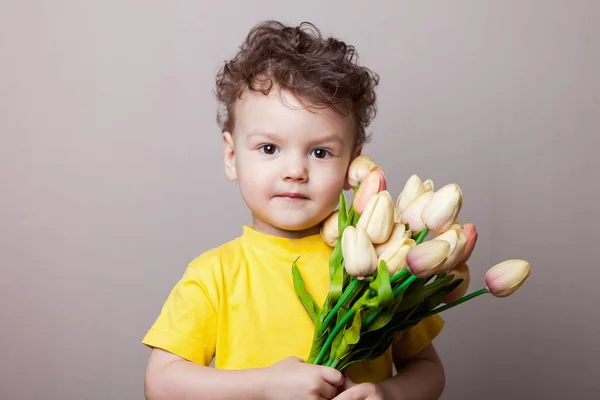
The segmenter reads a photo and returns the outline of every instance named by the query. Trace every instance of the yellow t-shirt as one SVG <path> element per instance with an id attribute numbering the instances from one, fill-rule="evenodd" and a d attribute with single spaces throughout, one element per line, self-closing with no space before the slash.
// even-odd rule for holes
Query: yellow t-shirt
<path id="1" fill-rule="evenodd" d="M 209 365 L 215 355 L 215 367 L 222 369 L 242 369 L 266 367 L 290 356 L 307 359 L 312 344 L 314 325 L 294 292 L 291 269 L 292 262 L 299 256 L 297 264 L 305 282 L 305 287 L 319 305 L 323 304 L 329 290 L 329 260 L 333 250 L 317 234 L 299 239 L 287 239 L 263 234 L 245 225 L 242 235 L 227 243 L 204 253 L 190 263 L 182 278 L 175 286 L 165 303 L 159 316 L 142 341 L 146 346 L 161 348 L 197 364 Z M 394 344 L 405 358 L 415 355 L 425 348 L 441 330 L 444 323 L 438 315 L 422 321 L 416 326 L 398 336 Z M 356 382 L 379 382 L 392 376 L 391 348 L 378 359 L 357 363 L 349 367 L 348 374 Z"/>

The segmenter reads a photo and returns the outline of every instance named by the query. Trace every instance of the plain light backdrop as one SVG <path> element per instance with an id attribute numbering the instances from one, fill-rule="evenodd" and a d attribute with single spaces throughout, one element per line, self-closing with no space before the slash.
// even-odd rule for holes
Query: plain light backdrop
<path id="1" fill-rule="evenodd" d="M 149 352 L 140 342 L 191 258 L 238 235 L 250 220 L 236 185 L 225 180 L 219 131 L 215 120 L 214 75 L 224 60 L 234 55 L 250 27 L 264 19 L 278 19 L 289 24 L 312 21 L 327 35 L 332 34 L 356 46 L 362 63 L 380 74 L 379 113 L 369 130 L 375 136 L 365 150 L 386 170 L 390 192 L 396 196 L 411 173 L 433 179 L 437 186 L 452 182 L 460 183 L 465 197 L 461 221 L 476 223 L 480 239 L 471 260 L 472 291 L 482 287 L 485 269 L 507 258 L 524 258 L 532 262 L 532 276 L 521 290 L 505 300 L 484 296 L 445 313 L 446 328 L 435 342 L 447 371 L 447 390 L 442 399 L 596 399 L 600 390 L 600 327 L 598 283 L 600 136 L 600 2 L 547 0 L 463 1 L 204 1 L 126 0 L 82 1 L 2 0 L 0 12 L 0 400 L 56 399 L 69 400 L 143 399 L 143 374 Z"/>

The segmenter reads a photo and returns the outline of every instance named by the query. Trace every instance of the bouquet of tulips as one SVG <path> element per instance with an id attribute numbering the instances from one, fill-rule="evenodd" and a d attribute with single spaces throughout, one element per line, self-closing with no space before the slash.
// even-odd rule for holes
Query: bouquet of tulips
<path id="1" fill-rule="evenodd" d="M 530 273 L 529 263 L 523 260 L 508 260 L 491 267 L 485 275 L 486 287 L 465 296 L 469 283 L 469 269 L 464 261 L 472 249 L 468 249 L 464 228 L 457 219 L 462 206 L 462 192 L 457 184 L 448 184 L 435 191 L 432 179 L 422 181 L 416 174 L 409 178 L 395 203 L 386 188 L 386 181 L 381 168 L 369 156 L 361 155 L 351 162 L 348 175 L 350 184 L 354 189 L 354 199 L 348 208 L 344 192 L 340 197 L 340 207 L 324 221 L 320 235 L 334 249 L 329 264 L 330 290 L 324 304 L 319 306 L 305 289 L 304 282 L 295 261 L 292 266 L 295 291 L 315 325 L 312 348 L 307 362 L 332 367 L 342 371 L 354 363 L 379 357 L 388 349 L 397 334 L 417 324 L 423 319 L 448 309 L 485 293 L 500 297 L 508 296 L 521 286 Z"/>

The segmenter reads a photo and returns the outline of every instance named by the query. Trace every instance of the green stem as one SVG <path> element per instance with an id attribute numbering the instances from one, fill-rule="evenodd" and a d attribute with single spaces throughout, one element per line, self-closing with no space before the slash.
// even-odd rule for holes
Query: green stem
<path id="1" fill-rule="evenodd" d="M 351 310 L 346 313 L 342 319 L 334 328 L 332 332 L 331 332 L 314 362 L 315 365 L 319 365 L 323 359 L 325 355 L 332 343 L 335 337 L 346 324 L 355 314 L 355 310 Z"/>
<path id="2" fill-rule="evenodd" d="M 393 283 L 398 280 L 402 278 L 410 272 L 408 268 L 404 268 L 404 269 L 397 273 L 393 275 L 390 279 L 390 283 Z"/>
<path id="3" fill-rule="evenodd" d="M 404 290 L 413 282 L 418 278 L 414 275 L 412 275 L 396 288 L 393 291 L 394 298 L 396 296 Z M 378 314 L 380 310 L 381 309 L 377 309 L 372 311 L 371 312 L 363 321 L 363 326 L 368 326 Z"/>
<path id="4" fill-rule="evenodd" d="M 336 359 L 332 360 L 329 361 L 327 366 L 331 367 L 332 368 L 336 368 L 340 361 L 337 357 Z"/>
<path id="5" fill-rule="evenodd" d="M 332 343 L 335 337 L 350 319 L 354 316 L 355 312 L 353 309 L 347 312 L 329 335 L 326 341 L 314 362 L 314 364 L 319 365 Z M 327 327 L 351 292 L 349 289 L 353 288 L 357 281 L 357 279 L 355 278 L 338 301 L 326 318 L 323 324 L 323 330 Z M 396 288 L 393 292 L 394 296 L 396 296 L 418 278 L 412 275 Z M 401 278 L 410 272 L 407 267 L 389 279 L 391 283 Z M 378 310 L 373 310 L 362 323 L 366 326 L 378 315 Z M 429 232 L 429 228 L 424 228 L 415 242 L 417 245 L 421 243 Z M 377 294 L 372 291 L 371 291 L 371 295 Z"/>
<path id="6" fill-rule="evenodd" d="M 429 230 L 428 228 L 424 228 L 421 232 L 416 241 L 416 245 L 420 244 L 424 239 L 429 232 Z"/>
<path id="7" fill-rule="evenodd" d="M 412 275 L 408 278 L 397 287 L 393 290 L 393 293 L 394 297 L 396 296 L 404 290 L 413 282 L 418 278 L 414 275 Z"/>
<path id="8" fill-rule="evenodd" d="M 338 311 L 351 294 L 356 285 L 360 282 L 357 278 L 353 278 L 353 279 L 340 298 L 332 309 L 328 314 L 325 319 L 322 325 L 322 332 L 326 330 L 332 320 L 336 316 Z"/>
<path id="9" fill-rule="evenodd" d="M 488 288 L 484 288 L 470 294 L 445 305 L 432 310 L 418 317 L 418 320 L 434 315 L 454 307 L 469 300 L 484 294 L 488 293 Z"/>

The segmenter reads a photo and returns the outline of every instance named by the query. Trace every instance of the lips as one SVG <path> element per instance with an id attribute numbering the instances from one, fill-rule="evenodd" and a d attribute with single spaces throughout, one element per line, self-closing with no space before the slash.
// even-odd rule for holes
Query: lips
<path id="1" fill-rule="evenodd" d="M 280 194 L 276 197 L 288 198 L 295 199 L 308 199 L 308 197 L 300 193 L 287 192 L 285 193 Z"/>

